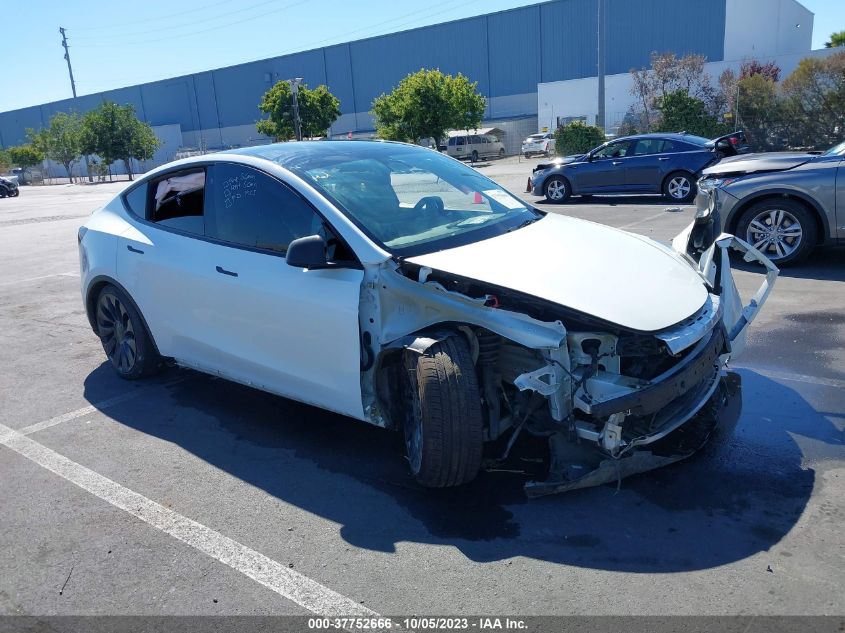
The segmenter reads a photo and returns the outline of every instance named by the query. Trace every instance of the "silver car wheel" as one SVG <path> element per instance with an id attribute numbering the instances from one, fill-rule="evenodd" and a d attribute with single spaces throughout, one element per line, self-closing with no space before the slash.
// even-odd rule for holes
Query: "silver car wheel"
<path id="1" fill-rule="evenodd" d="M 756 248 L 774 260 L 782 259 L 791 255 L 799 248 L 803 235 L 803 229 L 798 219 L 789 211 L 781 209 L 768 209 L 756 215 L 749 224 L 746 234 L 746 240 Z"/>
<path id="2" fill-rule="evenodd" d="M 547 187 L 547 195 L 550 200 L 562 200 L 566 195 L 566 185 L 564 181 L 557 179 L 550 181 Z"/>
<path id="3" fill-rule="evenodd" d="M 691 184 L 688 178 L 683 176 L 676 176 L 669 181 L 668 188 L 669 195 L 675 200 L 683 200 L 688 196 L 691 190 Z"/>

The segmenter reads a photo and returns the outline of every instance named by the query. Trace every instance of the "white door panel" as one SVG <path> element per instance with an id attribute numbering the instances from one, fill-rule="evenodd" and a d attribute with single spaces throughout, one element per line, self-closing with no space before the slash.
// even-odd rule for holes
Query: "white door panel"
<path id="1" fill-rule="evenodd" d="M 352 416 L 363 419 L 360 389 L 360 355 L 358 307 L 363 270 L 333 269 L 306 271 L 288 266 L 282 257 L 222 245 L 166 231 L 153 226 L 141 225 L 123 234 L 118 247 L 118 273 L 144 315 L 162 354 L 176 358 L 180 363 Z"/>

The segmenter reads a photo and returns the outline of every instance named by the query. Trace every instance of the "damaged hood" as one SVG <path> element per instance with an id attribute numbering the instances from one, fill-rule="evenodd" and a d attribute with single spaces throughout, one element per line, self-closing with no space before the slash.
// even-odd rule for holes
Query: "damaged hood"
<path id="1" fill-rule="evenodd" d="M 477 280 L 534 296 L 630 329 L 646 332 L 661 330 L 677 323 L 699 310 L 707 299 L 708 293 L 701 278 L 693 268 L 670 250 L 649 239 L 591 222 L 549 213 L 540 220 L 521 229 L 479 242 L 411 258 L 410 262 L 436 270 Z"/>
<path id="2" fill-rule="evenodd" d="M 723 159 L 717 164 L 702 171 L 704 175 L 713 175 L 740 174 L 767 171 L 780 171 L 794 168 L 807 162 L 817 156 L 813 154 L 781 152 L 749 154 L 735 156 Z"/>

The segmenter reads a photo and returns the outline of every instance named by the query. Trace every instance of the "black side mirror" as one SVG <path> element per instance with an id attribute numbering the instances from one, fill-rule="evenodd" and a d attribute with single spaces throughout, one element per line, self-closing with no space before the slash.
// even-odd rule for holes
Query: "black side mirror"
<path id="1" fill-rule="evenodd" d="M 328 267 L 326 252 L 326 243 L 324 238 L 319 235 L 312 235 L 299 238 L 294 240 L 289 244 L 286 255 L 286 263 L 291 266 L 299 268 L 313 269 L 324 268 Z"/>

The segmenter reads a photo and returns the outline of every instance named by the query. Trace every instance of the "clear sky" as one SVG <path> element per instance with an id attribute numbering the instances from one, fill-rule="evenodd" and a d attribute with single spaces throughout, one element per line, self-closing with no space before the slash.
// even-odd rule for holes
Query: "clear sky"
<path id="1" fill-rule="evenodd" d="M 142 0 L 106 2 L 99 0 L 14 0 L 5 12 L 0 47 L 4 78 L 0 96 L 0 112 L 72 96 L 58 28 L 63 25 L 67 31 L 78 95 L 90 93 L 327 45 L 529 4 L 537 0 Z M 821 48 L 831 32 L 845 29 L 845 0 L 801 0 L 815 15 L 813 48 Z"/>

